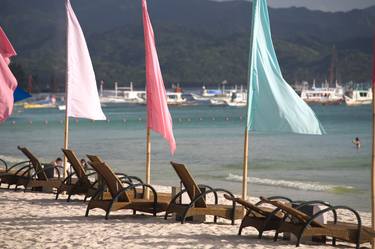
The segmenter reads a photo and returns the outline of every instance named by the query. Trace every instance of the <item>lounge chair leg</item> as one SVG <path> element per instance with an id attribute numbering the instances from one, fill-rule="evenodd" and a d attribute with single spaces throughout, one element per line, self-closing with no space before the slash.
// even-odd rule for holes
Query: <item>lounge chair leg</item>
<path id="1" fill-rule="evenodd" d="M 58 200 L 59 194 L 59 192 L 57 192 L 56 195 L 55 200 Z"/>
<path id="2" fill-rule="evenodd" d="M 133 215 L 136 215 L 136 210 L 133 209 Z"/>
<path id="3" fill-rule="evenodd" d="M 259 231 L 258 238 L 258 239 L 262 239 L 263 233 L 263 231 Z"/>
<path id="4" fill-rule="evenodd" d="M 243 227 L 241 225 L 238 232 L 239 237 L 240 235 L 241 237 Z"/>
<path id="5" fill-rule="evenodd" d="M 86 210 L 85 217 L 88 217 L 89 211 L 90 210 L 89 207 L 89 205 Z"/>
<path id="6" fill-rule="evenodd" d="M 168 217 L 168 212 L 166 210 L 164 218 L 166 221 Z"/>
<path id="7" fill-rule="evenodd" d="M 70 202 L 71 195 L 69 193 L 67 200 L 67 202 Z"/>
<path id="8" fill-rule="evenodd" d="M 10 185 L 9 183 L 7 188 L 10 189 Z"/>
<path id="9" fill-rule="evenodd" d="M 274 240 L 276 242 L 278 238 L 279 232 L 276 231 L 274 237 L 273 241 Z"/>
<path id="10" fill-rule="evenodd" d="M 302 235 L 303 234 L 299 235 L 297 240 L 296 247 L 299 247 L 300 245 L 301 240 L 302 236 Z"/>
<path id="11" fill-rule="evenodd" d="M 109 209 L 106 213 L 105 218 L 107 220 L 108 220 L 110 211 Z"/>
<path id="12" fill-rule="evenodd" d="M 217 216 L 214 216 L 214 222 L 216 225 L 217 221 Z"/>
<path id="13" fill-rule="evenodd" d="M 85 194 L 84 203 L 87 201 L 88 196 L 86 195 Z"/>
<path id="14" fill-rule="evenodd" d="M 182 217 L 181 218 L 181 224 L 184 224 L 186 219 L 186 217 L 184 216 Z"/>
<path id="15" fill-rule="evenodd" d="M 336 238 L 333 237 L 332 240 L 332 245 L 335 246 L 336 246 Z"/>

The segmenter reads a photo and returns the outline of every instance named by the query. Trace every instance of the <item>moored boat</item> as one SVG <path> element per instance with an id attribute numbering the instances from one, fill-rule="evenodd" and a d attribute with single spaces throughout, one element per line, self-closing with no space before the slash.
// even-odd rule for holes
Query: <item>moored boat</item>
<path id="1" fill-rule="evenodd" d="M 373 95 L 372 93 L 372 89 L 370 88 L 367 90 L 353 90 L 350 96 L 345 95 L 345 103 L 349 106 L 353 106 L 371 104 L 372 102 Z"/>
<path id="2" fill-rule="evenodd" d="M 338 85 L 337 84 L 335 88 L 331 88 L 327 86 L 319 88 L 315 87 L 315 83 L 311 89 L 303 89 L 301 93 L 301 97 L 306 103 L 315 104 L 339 104 L 343 102 L 344 100 L 344 90 L 342 86 Z"/>

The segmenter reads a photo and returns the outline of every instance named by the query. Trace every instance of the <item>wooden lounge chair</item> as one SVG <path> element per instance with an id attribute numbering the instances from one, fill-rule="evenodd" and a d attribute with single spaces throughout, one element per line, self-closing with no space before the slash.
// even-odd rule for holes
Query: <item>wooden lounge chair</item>
<path id="1" fill-rule="evenodd" d="M 62 179 L 60 176 L 60 173 L 57 167 L 49 164 L 42 164 L 35 156 L 30 150 L 25 147 L 18 146 L 18 148 L 30 161 L 32 167 L 31 167 L 21 175 L 18 177 L 15 190 L 17 190 L 17 186 L 24 186 L 25 190 L 30 187 L 31 188 L 40 188 L 49 190 L 49 189 L 61 187 Z M 45 169 L 53 168 L 56 172 L 58 176 L 57 178 L 48 178 L 45 172 Z"/>
<path id="2" fill-rule="evenodd" d="M 336 243 L 336 238 L 347 242 L 356 244 L 356 248 L 359 249 L 362 243 L 370 242 L 375 236 L 375 231 L 368 227 L 362 226 L 361 218 L 357 212 L 350 207 L 342 206 L 331 206 L 327 204 L 325 206 L 322 210 L 313 215 L 308 215 L 300 210 L 303 206 L 310 205 L 310 202 L 303 203 L 295 208 L 284 204 L 280 202 L 261 197 L 261 200 L 278 208 L 283 212 L 285 216 L 280 223 L 275 235 L 275 241 L 278 237 L 278 233 L 283 232 L 289 232 L 295 235 L 297 238 L 296 247 L 300 245 L 302 237 L 309 236 L 327 236 L 333 238 L 332 243 L 334 246 Z M 345 223 L 337 221 L 337 210 L 341 210 L 339 209 L 350 211 L 356 217 L 357 223 Z M 333 212 L 333 222 L 328 222 L 328 224 L 323 224 L 317 221 L 317 218 L 328 212 Z"/>
<path id="3" fill-rule="evenodd" d="M 184 189 L 177 193 L 171 201 L 169 205 L 165 215 L 165 219 L 167 219 L 169 213 L 175 213 L 181 216 L 181 223 L 184 223 L 187 217 L 197 216 L 204 215 L 214 215 L 214 220 L 215 224 L 218 216 L 226 219 L 230 219 L 234 225 L 235 219 L 239 219 L 243 217 L 243 208 L 236 207 L 236 203 L 233 199 L 232 205 L 224 205 L 218 204 L 218 192 L 223 192 L 234 198 L 233 194 L 228 191 L 224 189 L 218 188 L 213 188 L 209 186 L 205 185 L 197 185 L 185 165 L 171 162 L 171 164 L 175 170 L 181 181 L 184 187 Z M 182 204 L 177 202 L 184 193 L 187 193 L 190 199 L 191 200 L 189 204 Z M 205 200 L 205 195 L 213 193 L 215 200 L 215 204 L 207 204 Z M 207 188 L 203 193 L 200 188 L 200 187 Z"/>
<path id="4" fill-rule="evenodd" d="M 15 164 L 11 166 L 8 166 L 7 162 L 5 160 L 1 159 L 0 158 L 0 163 L 4 165 L 0 172 L 0 185 L 3 184 L 8 184 L 8 189 L 13 185 L 17 184 L 18 178 L 24 174 L 25 172 L 29 171 L 32 166 L 30 160 L 20 162 Z"/>
<path id="5" fill-rule="evenodd" d="M 157 213 L 165 211 L 168 205 L 167 201 L 159 201 L 157 193 L 153 187 L 147 184 L 142 183 L 133 184 L 127 181 L 124 187 L 125 181 L 121 181 L 119 178 L 105 162 L 91 161 L 91 164 L 94 169 L 103 180 L 110 193 L 110 199 L 103 198 L 104 189 L 100 189 L 90 200 L 88 204 L 85 217 L 87 217 L 90 209 L 99 208 L 106 212 L 105 219 L 108 219 L 110 212 L 122 209 L 128 209 L 133 210 L 133 212 L 139 211 L 153 214 L 155 217 Z M 136 187 L 149 188 L 153 192 L 151 199 L 139 198 L 136 191 Z"/>
<path id="6" fill-rule="evenodd" d="M 115 173 L 119 178 L 119 179 L 125 183 L 137 184 L 141 184 L 134 190 L 137 194 L 137 198 L 143 198 L 146 189 L 143 185 L 144 183 L 140 178 L 136 176 L 128 175 L 124 173 L 115 172 Z M 165 201 L 169 203 L 171 199 L 171 193 L 159 192 L 157 192 L 157 197 L 159 201 Z M 96 163 L 105 162 L 97 155 L 87 155 L 90 161 L 89 163 L 92 162 L 98 162 Z M 151 195 L 150 198 L 152 198 L 152 194 L 154 193 L 150 192 L 149 194 Z M 102 183 L 98 184 L 101 185 L 101 184 Z"/>
<path id="7" fill-rule="evenodd" d="M 70 164 L 74 171 L 67 176 L 63 181 L 57 190 L 56 197 L 55 199 L 57 200 L 60 194 L 66 191 L 68 195 L 67 201 L 69 202 L 72 195 L 76 195 L 78 194 L 85 195 L 84 202 L 88 197 L 92 197 L 96 193 L 97 189 L 97 181 L 89 181 L 89 177 L 97 173 L 96 172 L 86 173 L 84 168 L 76 155 L 74 151 L 67 149 L 62 149 L 63 152 Z"/>
<path id="8" fill-rule="evenodd" d="M 253 204 L 240 198 L 237 198 L 224 194 L 224 197 L 229 200 L 237 202 L 241 205 L 246 209 L 246 213 L 242 220 L 239 230 L 238 234 L 241 235 L 243 228 L 248 227 L 254 227 L 258 232 L 258 238 L 261 239 L 264 231 L 276 230 L 278 228 L 281 221 L 284 217 L 284 215 L 279 208 L 272 208 L 261 206 L 265 203 L 262 201 L 260 201 L 255 204 Z M 286 197 L 278 196 L 274 196 L 267 199 L 274 200 L 280 200 L 285 201 L 292 204 L 292 200 Z"/>

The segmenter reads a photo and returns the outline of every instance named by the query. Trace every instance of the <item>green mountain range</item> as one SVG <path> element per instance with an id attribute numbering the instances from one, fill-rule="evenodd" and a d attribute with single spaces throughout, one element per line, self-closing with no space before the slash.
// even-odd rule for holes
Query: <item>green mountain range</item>
<path id="1" fill-rule="evenodd" d="M 215 2 L 206 0 L 149 0 L 149 13 L 154 29 L 159 58 L 165 82 L 168 87 L 173 83 L 180 83 L 185 86 L 219 83 L 226 80 L 231 84 L 246 84 L 251 18 L 251 3 L 246 1 Z M 372 39 L 375 26 L 375 7 L 347 12 L 329 12 L 313 11 L 303 8 L 270 9 L 271 26 L 275 47 L 284 76 L 290 83 L 305 80 L 323 81 L 328 79 L 334 46 L 336 53 L 336 69 L 333 76 L 342 82 L 354 81 L 359 82 L 371 80 L 372 56 Z M 13 60 L 12 69 L 17 76 L 21 86 L 26 87 L 28 75 L 33 75 L 33 90 L 63 90 L 65 77 L 65 9 L 63 0 L 1 0 L 0 22 L 19 55 Z M 143 28 L 141 14 L 141 1 L 131 0 L 70 0 L 84 31 L 91 55 L 98 81 L 104 79 L 106 88 L 112 88 L 115 80 L 121 85 L 127 85 L 131 81 L 140 88 L 145 84 Z"/>

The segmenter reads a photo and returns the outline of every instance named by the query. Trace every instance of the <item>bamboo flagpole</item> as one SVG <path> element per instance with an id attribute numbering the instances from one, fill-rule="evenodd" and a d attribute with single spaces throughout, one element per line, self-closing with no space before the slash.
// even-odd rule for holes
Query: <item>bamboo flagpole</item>
<path id="1" fill-rule="evenodd" d="M 372 220 L 371 218 L 372 224 L 372 230 L 375 231 L 375 99 L 374 101 L 375 93 L 375 31 L 374 29 L 373 48 L 373 57 L 372 88 L 372 140 L 372 158 L 371 179 L 371 200 Z M 375 249 L 375 240 L 372 240 L 372 249 Z"/>
<path id="2" fill-rule="evenodd" d="M 151 142 L 150 133 L 150 129 L 151 128 L 147 127 L 146 150 L 146 184 L 151 184 L 151 174 L 150 170 L 151 166 Z M 146 192 L 145 195 L 148 200 L 149 198 L 149 190 L 150 189 L 146 188 Z"/>
<path id="3" fill-rule="evenodd" d="M 68 74 L 69 62 L 68 58 L 69 52 L 69 41 L 68 34 L 69 26 L 68 13 L 66 16 L 66 71 L 65 90 L 65 120 L 64 125 L 65 123 L 64 130 L 64 149 L 68 149 L 69 139 L 69 125 L 68 106 L 68 78 L 69 80 Z M 64 153 L 64 157 L 63 166 L 64 167 L 63 174 L 64 180 L 67 176 L 67 166 L 68 168 L 67 159 Z M 67 1 L 66 4 L 68 4 Z"/>
<path id="4" fill-rule="evenodd" d="M 246 200 L 247 199 L 248 181 L 248 139 L 249 135 L 248 128 L 246 125 L 244 136 L 244 149 L 243 168 L 243 175 L 242 194 L 242 199 Z"/>

